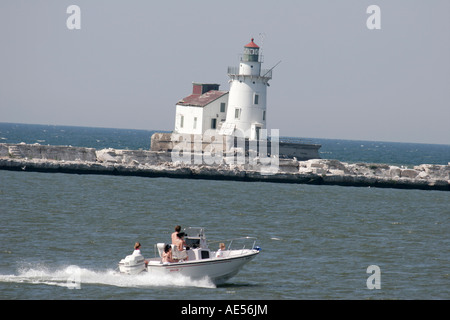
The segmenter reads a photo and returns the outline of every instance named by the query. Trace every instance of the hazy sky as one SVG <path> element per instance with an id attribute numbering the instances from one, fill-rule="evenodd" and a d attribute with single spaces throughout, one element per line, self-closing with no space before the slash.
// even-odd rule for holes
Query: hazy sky
<path id="1" fill-rule="evenodd" d="M 173 130 L 176 102 L 192 92 L 192 82 L 220 83 L 222 90 L 229 90 L 227 67 L 238 65 L 238 56 L 252 37 L 262 47 L 264 58 L 263 68 L 269 68 L 282 61 L 274 70 L 268 93 L 267 126 L 280 130 L 281 136 L 432 143 L 450 144 L 450 0 L 303 0 L 238 0 L 217 1 L 209 0 L 136 1 L 90 0 L 0 0 L 0 122 L 9 122 L 161 130 Z M 65 21 L 72 15 L 65 12 L 70 5 L 77 5 L 81 10 L 81 29 L 69 30 Z M 381 10 L 381 29 L 369 30 L 366 23 L 371 14 L 365 12 L 370 5 L 378 5 Z"/>

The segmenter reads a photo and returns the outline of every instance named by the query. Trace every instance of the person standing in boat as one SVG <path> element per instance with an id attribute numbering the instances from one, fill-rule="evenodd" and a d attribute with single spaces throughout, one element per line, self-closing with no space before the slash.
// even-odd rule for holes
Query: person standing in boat
<path id="1" fill-rule="evenodd" d="M 177 241 L 175 244 L 177 247 L 178 252 L 177 255 L 179 258 L 179 259 L 187 261 L 188 260 L 188 256 L 186 250 L 187 245 L 184 239 L 184 233 L 178 233 L 177 236 Z"/>
<path id="2" fill-rule="evenodd" d="M 178 232 L 179 234 L 181 230 L 181 226 L 177 225 L 175 228 L 175 233 L 174 231 L 171 235 L 172 244 L 175 244 L 176 245 L 178 240 L 178 236 L 177 238 Z"/>

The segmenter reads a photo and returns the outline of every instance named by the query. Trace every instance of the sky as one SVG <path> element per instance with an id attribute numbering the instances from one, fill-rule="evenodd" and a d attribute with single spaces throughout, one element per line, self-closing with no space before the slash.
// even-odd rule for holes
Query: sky
<path id="1" fill-rule="evenodd" d="M 0 0 L 0 122 L 120 128 L 171 131 L 174 127 L 176 102 L 192 92 L 192 82 L 219 83 L 221 90 L 229 90 L 227 66 L 237 66 L 244 46 L 252 37 L 261 48 L 264 59 L 263 68 L 268 69 L 276 65 L 267 95 L 267 128 L 280 130 L 280 135 L 292 137 L 450 144 L 450 0 L 278 0 L 230 0 L 224 1 L 194 0 L 151 1 L 147 0 Z M 80 29 L 70 29 L 73 11 L 66 11 L 71 4 L 80 7 Z M 379 17 L 366 10 L 376 4 L 380 9 Z M 380 29 L 368 29 L 368 22 L 379 22 Z"/>

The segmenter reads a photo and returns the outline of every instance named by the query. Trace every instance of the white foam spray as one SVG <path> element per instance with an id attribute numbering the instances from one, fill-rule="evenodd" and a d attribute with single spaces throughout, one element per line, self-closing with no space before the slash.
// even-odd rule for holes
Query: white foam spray
<path id="1" fill-rule="evenodd" d="M 83 285 L 88 285 L 92 284 L 99 285 L 105 285 L 121 287 L 192 287 L 215 288 L 215 285 L 207 278 L 195 280 L 179 275 L 155 275 L 146 272 L 136 275 L 127 275 L 119 273 L 117 270 L 110 269 L 100 270 L 93 270 L 73 265 L 58 268 L 53 270 L 45 266 L 38 265 L 36 266 L 23 268 L 19 269 L 17 274 L 4 275 L 0 273 L 0 282 L 6 282 L 50 285 L 66 287 L 69 289 L 82 289 Z"/>

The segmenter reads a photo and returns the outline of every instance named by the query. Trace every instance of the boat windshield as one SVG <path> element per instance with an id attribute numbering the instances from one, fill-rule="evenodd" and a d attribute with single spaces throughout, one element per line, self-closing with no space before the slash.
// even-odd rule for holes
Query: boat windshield
<path id="1" fill-rule="evenodd" d="M 184 229 L 186 245 L 193 248 L 197 248 L 199 247 L 206 248 L 206 238 L 204 232 L 204 228 L 200 227 L 188 227 Z"/>
<path id="2" fill-rule="evenodd" d="M 204 229 L 205 228 L 199 227 L 188 227 L 183 229 L 186 237 L 195 238 L 205 238 Z"/>

